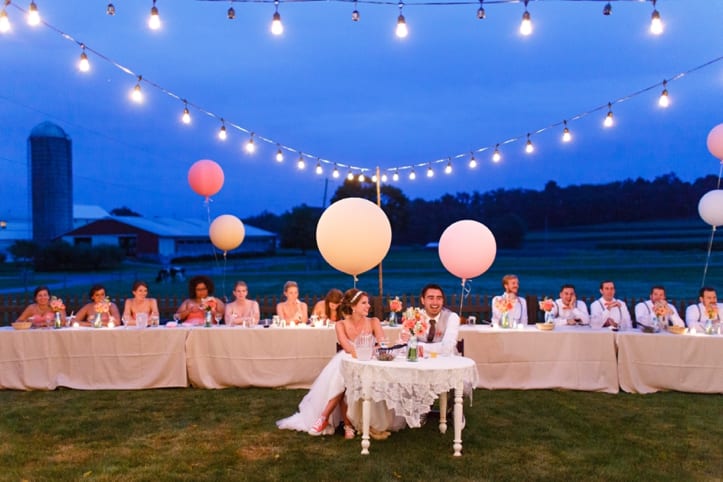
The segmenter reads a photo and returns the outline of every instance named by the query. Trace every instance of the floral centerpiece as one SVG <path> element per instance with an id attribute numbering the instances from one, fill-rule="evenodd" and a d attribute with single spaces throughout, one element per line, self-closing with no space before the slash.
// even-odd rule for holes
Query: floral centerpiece
<path id="1" fill-rule="evenodd" d="M 97 302 L 94 306 L 95 318 L 93 322 L 93 327 L 98 328 L 102 327 L 102 318 L 103 314 L 109 313 L 110 309 L 110 298 L 106 296 L 102 301 Z"/>
<path id="2" fill-rule="evenodd" d="M 421 310 L 418 308 L 408 308 L 402 316 L 402 323 L 403 329 L 408 331 L 411 336 L 408 343 L 407 359 L 410 361 L 417 361 L 418 355 L 417 349 L 418 343 L 417 337 L 427 332 L 429 326 L 427 321 L 422 316 Z"/>
<path id="3" fill-rule="evenodd" d="M 501 314 L 500 326 L 503 328 L 510 328 L 509 312 L 514 308 L 514 302 L 505 296 L 500 296 L 495 298 L 494 303 L 494 309 L 500 312 Z"/>
<path id="4" fill-rule="evenodd" d="M 716 304 L 712 304 L 706 307 L 707 320 L 705 321 L 704 332 L 707 334 L 714 334 L 715 330 L 714 331 L 714 326 L 715 322 L 718 318 L 718 308 Z"/>
<path id="5" fill-rule="evenodd" d="M 539 307 L 544 313 L 544 317 L 545 323 L 553 323 L 554 318 L 552 312 L 553 307 L 554 309 L 554 301 L 551 299 L 546 297 L 541 301 L 539 303 Z"/>
<path id="6" fill-rule="evenodd" d="M 50 307 L 54 314 L 54 328 L 61 328 L 62 324 L 61 312 L 65 312 L 66 307 L 63 302 L 63 300 L 55 296 L 51 296 Z"/>
<path id="7" fill-rule="evenodd" d="M 399 297 L 395 296 L 394 298 L 389 300 L 389 307 L 390 311 L 389 320 L 389 326 L 396 326 L 397 324 L 398 314 L 403 310 L 403 304 Z"/>
<path id="8" fill-rule="evenodd" d="M 667 325 L 666 317 L 670 314 L 670 309 L 665 301 L 659 301 L 654 304 L 653 309 L 654 314 L 658 324 L 656 328 L 668 326 Z"/>
<path id="9" fill-rule="evenodd" d="M 217 306 L 217 300 L 213 297 L 207 297 L 202 299 L 200 307 L 203 312 L 204 310 L 204 326 L 209 327 L 211 326 L 214 312 Z"/>

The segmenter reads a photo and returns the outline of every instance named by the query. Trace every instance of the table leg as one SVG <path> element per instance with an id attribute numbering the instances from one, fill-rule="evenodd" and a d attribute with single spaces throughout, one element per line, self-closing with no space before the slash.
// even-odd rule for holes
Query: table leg
<path id="1" fill-rule="evenodd" d="M 370 438 L 369 434 L 370 422 L 370 412 L 371 404 L 369 396 L 365 393 L 362 404 L 362 435 L 361 448 L 362 446 L 361 455 L 369 455 Z"/>
<path id="2" fill-rule="evenodd" d="M 447 427 L 447 410 L 448 396 L 448 392 L 444 392 L 440 394 L 439 401 L 439 411 L 440 413 L 439 430 L 442 434 L 446 433 Z"/>
<path id="3" fill-rule="evenodd" d="M 453 444 L 454 456 L 461 456 L 462 446 L 462 431 L 463 427 L 462 424 L 464 419 L 463 412 L 463 385 L 459 384 L 454 390 L 455 395 L 454 404 L 454 437 Z"/>

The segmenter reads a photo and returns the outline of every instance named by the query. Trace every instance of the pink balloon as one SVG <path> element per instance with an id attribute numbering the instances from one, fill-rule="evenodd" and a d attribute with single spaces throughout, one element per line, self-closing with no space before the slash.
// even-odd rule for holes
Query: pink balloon
<path id="1" fill-rule="evenodd" d="M 192 165 L 188 172 L 188 181 L 192 189 L 198 194 L 207 198 L 217 193 L 223 185 L 224 181 L 224 174 L 222 168 L 215 161 L 209 160 L 199 160 Z"/>
<path id="2" fill-rule="evenodd" d="M 714 157 L 720 159 L 723 163 L 723 124 L 719 124 L 712 129 L 708 135 L 707 140 L 707 145 L 708 149 Z"/>
<path id="3" fill-rule="evenodd" d="M 439 257 L 444 267 L 452 274 L 464 280 L 474 278 L 487 271 L 494 261 L 496 256 L 496 241 L 491 231 L 483 224 L 473 220 L 463 220 L 454 223 L 445 229 L 439 240 Z"/>

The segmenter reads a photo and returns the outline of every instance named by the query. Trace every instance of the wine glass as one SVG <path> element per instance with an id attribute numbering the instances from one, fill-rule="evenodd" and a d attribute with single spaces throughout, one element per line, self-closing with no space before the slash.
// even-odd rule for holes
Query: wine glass
<path id="1" fill-rule="evenodd" d="M 157 313 L 152 313 L 150 317 L 150 325 L 153 327 L 158 327 L 160 322 L 159 314 Z"/>
<path id="2" fill-rule="evenodd" d="M 214 312 L 214 318 L 216 322 L 217 325 L 220 325 L 220 323 L 223 318 L 223 314 L 218 312 Z"/>
<path id="3" fill-rule="evenodd" d="M 180 326 L 181 325 L 180 316 L 178 313 L 174 313 L 173 315 L 173 319 L 176 324 L 176 326 Z"/>
<path id="4" fill-rule="evenodd" d="M 121 320 L 123 327 L 126 328 L 128 327 L 129 317 L 124 314 L 123 316 L 122 314 Z"/>

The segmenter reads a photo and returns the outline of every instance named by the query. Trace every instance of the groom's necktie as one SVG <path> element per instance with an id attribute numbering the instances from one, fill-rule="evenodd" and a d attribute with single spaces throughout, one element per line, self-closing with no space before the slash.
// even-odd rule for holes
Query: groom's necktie
<path id="1" fill-rule="evenodd" d="M 427 338 L 427 342 L 433 342 L 436 332 L 436 321 L 435 319 L 431 319 L 429 320 L 430 326 Z"/>

